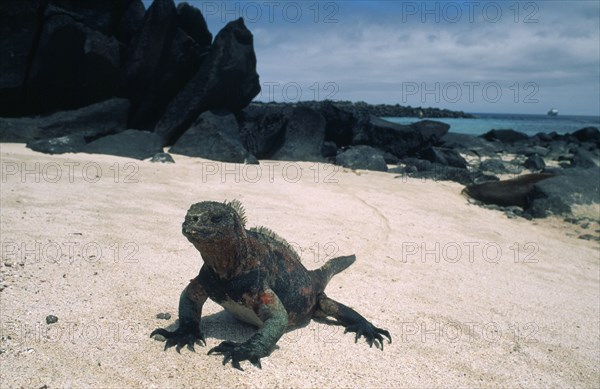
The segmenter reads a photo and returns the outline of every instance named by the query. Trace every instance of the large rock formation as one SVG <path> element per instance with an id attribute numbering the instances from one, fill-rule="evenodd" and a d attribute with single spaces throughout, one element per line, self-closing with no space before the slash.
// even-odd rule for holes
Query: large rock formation
<path id="1" fill-rule="evenodd" d="M 155 132 L 163 138 L 165 145 L 172 144 L 190 125 L 200 113 L 212 109 L 224 109 L 232 111 L 238 111 L 244 108 L 260 91 L 259 77 L 256 71 L 256 58 L 253 47 L 253 37 L 241 18 L 227 24 L 217 35 L 213 44 L 193 79 L 181 90 L 167 108 L 165 113 L 156 126 Z"/>
<path id="2" fill-rule="evenodd" d="M 0 4 L 0 47 L 2 47 L 2 55 L 0 55 L 0 116 L 18 116 L 27 113 L 24 99 L 23 90 L 29 69 L 32 54 L 41 25 L 42 0 L 2 0 Z"/>
<path id="3" fill-rule="evenodd" d="M 187 3 L 180 3 L 177 8 L 173 0 L 154 0 L 146 13 L 142 0 L 3 0 L 0 4 L 0 42 L 5 54 L 0 57 L 0 117 L 14 117 L 50 114 L 54 112 L 77 109 L 115 97 L 126 97 L 131 103 L 127 128 L 155 131 L 156 123 L 168 112 L 157 132 L 172 144 L 201 113 L 209 109 L 226 109 L 238 111 L 245 107 L 260 90 L 252 37 L 241 19 L 227 25 L 212 44 L 212 36 L 201 12 Z M 190 96 L 197 98 L 197 104 L 190 107 L 184 101 Z M 16 140 L 37 140 L 39 134 L 29 139 L 26 132 Z M 173 132 L 172 119 L 186 118 L 183 122 L 177 122 Z M 54 138 L 56 134 L 48 134 L 48 138 Z"/>
<path id="4" fill-rule="evenodd" d="M 122 67 L 122 76 L 124 80 L 124 94 L 133 102 L 129 123 L 129 127 L 152 130 L 169 103 L 175 96 L 189 81 L 198 70 L 202 61 L 202 56 L 206 54 L 212 37 L 201 14 L 191 13 L 189 5 L 180 7 L 178 13 L 173 0 L 155 0 L 147 11 L 142 28 L 133 38 Z M 197 27 L 196 31 L 190 31 L 191 23 L 195 23 Z M 189 30 L 200 42 L 198 42 L 184 30 Z"/>

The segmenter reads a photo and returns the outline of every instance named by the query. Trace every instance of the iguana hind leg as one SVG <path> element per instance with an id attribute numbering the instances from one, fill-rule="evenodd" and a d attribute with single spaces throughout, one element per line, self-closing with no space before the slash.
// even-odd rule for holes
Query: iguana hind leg
<path id="1" fill-rule="evenodd" d="M 317 300 L 318 306 L 315 316 L 317 318 L 325 319 L 329 316 L 333 317 L 336 321 L 326 321 L 329 323 L 345 326 L 345 332 L 356 332 L 355 341 L 356 343 L 361 336 L 364 336 L 367 342 L 372 348 L 374 343 L 376 347 L 383 350 L 384 336 L 388 339 L 388 343 L 392 342 L 390 333 L 386 330 L 376 327 L 353 309 L 333 300 L 329 298 L 324 293 L 319 295 Z"/>

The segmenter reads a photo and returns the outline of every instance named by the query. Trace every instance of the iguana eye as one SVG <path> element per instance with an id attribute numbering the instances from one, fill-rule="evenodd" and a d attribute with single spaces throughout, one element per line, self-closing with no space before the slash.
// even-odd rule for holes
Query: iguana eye
<path id="1" fill-rule="evenodd" d="M 213 216 L 211 217 L 211 221 L 216 224 L 217 223 L 218 223 L 222 220 L 222 216 L 218 215 L 219 216 Z"/>

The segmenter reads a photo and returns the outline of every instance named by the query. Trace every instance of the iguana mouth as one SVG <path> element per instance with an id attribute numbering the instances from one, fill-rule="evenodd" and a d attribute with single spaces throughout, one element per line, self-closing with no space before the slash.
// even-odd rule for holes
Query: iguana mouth
<path id="1" fill-rule="evenodd" d="M 182 231 L 185 236 L 191 239 L 199 239 L 197 238 L 204 239 L 208 238 L 214 234 L 214 230 L 206 226 L 184 226 Z"/>

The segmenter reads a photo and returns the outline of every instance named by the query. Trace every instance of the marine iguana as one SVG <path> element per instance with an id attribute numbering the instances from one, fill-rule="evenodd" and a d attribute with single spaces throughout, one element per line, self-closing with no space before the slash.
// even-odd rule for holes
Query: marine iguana
<path id="1" fill-rule="evenodd" d="M 383 350 L 383 334 L 391 344 L 391 334 L 386 330 L 377 328 L 354 310 L 327 297 L 323 290 L 333 276 L 350 266 L 356 259 L 355 255 L 334 258 L 318 269 L 309 272 L 302 264 L 298 255 L 287 242 L 265 227 L 245 229 L 246 218 L 240 202 L 235 200 L 223 203 L 208 201 L 193 204 L 188 211 L 182 226 L 182 234 L 199 250 L 204 262 L 199 273 L 182 292 L 179 303 L 179 327 L 173 333 L 163 328 L 155 329 L 150 336 L 161 335 L 166 339 L 164 351 L 175 345 L 177 352 L 184 346 L 194 352 L 194 344 L 207 345 L 200 324 L 202 308 L 208 298 L 218 303 L 237 318 L 260 328 L 255 334 L 243 343 L 224 341 L 219 345 L 209 350 L 208 354 L 220 354 L 224 356 L 223 365 L 230 361 L 233 367 L 241 370 L 240 361 L 248 360 L 256 367 L 261 368 L 260 358 L 268 356 L 286 330 L 304 326 L 313 318 L 325 320 L 329 323 L 344 326 L 346 332 L 355 332 L 355 343 L 362 335 L 371 347 L 375 345 Z"/>

